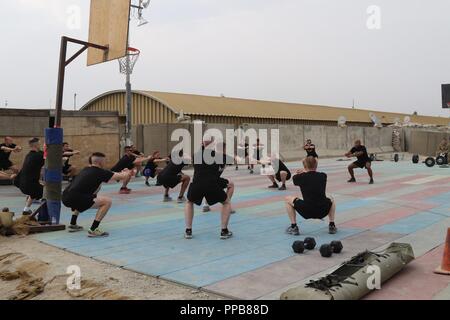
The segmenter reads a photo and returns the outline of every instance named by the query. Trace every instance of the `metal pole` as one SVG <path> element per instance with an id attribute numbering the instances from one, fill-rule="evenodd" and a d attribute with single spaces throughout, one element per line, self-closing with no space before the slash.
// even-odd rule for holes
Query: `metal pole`
<path id="1" fill-rule="evenodd" d="M 131 135 L 132 127 L 132 95 L 131 78 L 130 55 L 129 57 L 128 52 L 127 50 L 126 63 L 126 140 L 125 145 L 127 146 L 131 144 L 131 139 L 132 133 Z M 128 51 L 129 44 L 127 41 L 127 49 Z"/>
<path id="2" fill-rule="evenodd" d="M 74 97 L 74 111 L 78 110 L 77 109 L 77 95 L 75 92 Z"/>
<path id="3" fill-rule="evenodd" d="M 67 40 L 66 36 L 61 38 L 60 57 L 59 64 L 58 79 L 57 90 L 56 105 L 55 124 L 55 128 L 60 128 L 61 126 L 62 111 L 63 99 L 64 88 L 65 72 L 66 63 L 67 47 Z"/>

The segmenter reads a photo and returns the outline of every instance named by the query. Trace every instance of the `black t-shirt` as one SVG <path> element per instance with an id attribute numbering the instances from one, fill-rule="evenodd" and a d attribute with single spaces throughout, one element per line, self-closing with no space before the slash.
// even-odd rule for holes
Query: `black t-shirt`
<path id="1" fill-rule="evenodd" d="M 353 154 L 359 152 L 363 152 L 363 155 L 357 157 L 358 161 L 361 162 L 369 162 L 370 160 L 366 147 L 361 145 L 362 146 L 356 146 L 352 148 L 350 152 Z"/>
<path id="2" fill-rule="evenodd" d="M 223 164 L 219 164 L 218 172 L 218 176 L 220 177 L 226 169 L 227 165 L 231 165 L 234 164 L 234 157 L 228 156 L 230 155 L 223 154 Z"/>
<path id="3" fill-rule="evenodd" d="M 31 183 L 38 183 L 40 179 L 41 170 L 45 163 L 43 151 L 30 151 L 27 155 L 24 160 L 22 169 L 20 173 L 20 181 L 22 184 Z"/>
<path id="4" fill-rule="evenodd" d="M 111 170 L 111 171 L 116 172 L 121 172 L 125 169 L 127 169 L 132 170 L 135 166 L 134 167 L 134 162 L 136 159 L 137 158 L 133 155 L 129 156 L 128 155 L 124 155 L 119 161 Z"/>
<path id="5" fill-rule="evenodd" d="M 5 143 L 1 143 L 3 144 L 0 144 L 0 163 L 3 163 L 8 162 L 11 154 L 11 152 L 8 152 L 1 149 L 3 147 L 11 148 L 12 149 L 16 148 L 16 146 L 15 144 L 7 145 Z"/>
<path id="6" fill-rule="evenodd" d="M 306 145 L 305 148 L 308 157 L 312 156 L 313 157 L 318 157 L 318 156 L 316 152 L 315 145 L 313 144 L 308 144 L 310 145 Z"/>
<path id="7" fill-rule="evenodd" d="M 159 159 L 150 159 L 147 163 L 145 167 L 145 171 L 146 170 L 150 169 L 151 171 L 155 171 L 157 167 L 156 163 L 155 165 L 155 160 L 159 160 L 162 158 L 157 158 Z"/>
<path id="8" fill-rule="evenodd" d="M 177 164 L 176 164 L 171 160 L 170 160 L 166 167 L 161 171 L 159 175 L 161 178 L 166 177 L 172 176 L 176 176 L 181 173 L 182 169 L 187 165 L 185 163 Z"/>
<path id="9" fill-rule="evenodd" d="M 223 155 L 217 154 L 218 159 L 222 158 L 223 159 L 218 163 L 215 161 L 211 164 L 205 162 L 203 150 L 202 150 L 200 155 L 194 156 L 194 161 L 196 161 L 198 156 L 201 160 L 201 164 L 194 164 L 194 172 L 193 183 L 213 183 L 217 182 L 220 176 L 223 172 L 226 165 L 226 157 Z M 216 157 L 215 151 L 212 151 L 211 154 L 212 157 Z"/>
<path id="10" fill-rule="evenodd" d="M 91 166 L 93 167 L 87 167 L 83 169 L 70 185 L 66 188 L 65 192 L 73 192 L 92 195 L 97 191 L 102 183 L 106 183 L 110 181 L 114 174 L 112 171 L 107 170 L 97 167 Z"/>
<path id="11" fill-rule="evenodd" d="M 303 200 L 307 203 L 316 204 L 320 204 L 328 201 L 326 195 L 327 176 L 325 173 L 315 172 L 307 172 L 302 174 L 298 174 L 293 177 L 293 181 L 294 185 L 299 186 L 301 190 L 303 196 Z"/>

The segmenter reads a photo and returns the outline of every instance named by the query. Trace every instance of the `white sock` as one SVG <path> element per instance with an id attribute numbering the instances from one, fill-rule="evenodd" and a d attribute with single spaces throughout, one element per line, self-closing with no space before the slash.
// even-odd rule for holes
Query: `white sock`
<path id="1" fill-rule="evenodd" d="M 25 207 L 24 210 L 24 212 L 30 212 L 31 211 L 31 207 Z"/>

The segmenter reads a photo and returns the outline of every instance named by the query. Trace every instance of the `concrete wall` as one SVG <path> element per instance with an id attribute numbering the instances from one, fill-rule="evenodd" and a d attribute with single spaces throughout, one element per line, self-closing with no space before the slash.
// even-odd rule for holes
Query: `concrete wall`
<path id="1" fill-rule="evenodd" d="M 306 139 L 312 139 L 316 145 L 318 153 L 322 157 L 331 157 L 342 156 L 354 145 L 354 141 L 358 139 L 362 140 L 371 153 L 392 152 L 392 134 L 393 130 L 390 128 L 374 128 L 352 127 L 342 128 L 326 126 L 298 125 L 250 125 L 247 129 L 279 129 L 280 139 L 280 152 L 283 158 L 289 160 L 299 159 L 305 155 L 303 148 L 304 143 Z M 176 142 L 169 142 L 171 135 L 174 130 L 182 127 L 188 129 L 193 137 L 193 124 L 159 124 L 157 125 L 146 125 L 142 126 L 142 130 L 138 128 L 136 132 L 143 131 L 142 141 L 135 141 L 136 146 L 143 145 L 143 150 L 146 154 L 150 154 L 155 150 L 159 150 L 163 155 L 168 154 Z M 209 124 L 204 126 L 204 129 L 216 128 L 220 130 L 225 137 L 225 129 L 235 129 L 233 125 L 223 124 Z M 267 153 L 270 154 L 270 132 L 267 148 Z"/>
<path id="2" fill-rule="evenodd" d="M 406 151 L 414 154 L 418 154 L 424 156 L 435 156 L 437 149 L 443 138 L 450 139 L 450 133 L 426 130 L 422 129 L 406 128 L 403 135 L 405 138 L 405 147 Z"/>
<path id="3" fill-rule="evenodd" d="M 71 163 L 79 168 L 87 165 L 89 156 L 93 152 L 104 152 L 107 156 L 107 165 L 112 166 L 119 158 L 120 123 L 121 121 L 117 114 L 113 113 L 85 113 L 63 112 L 62 126 L 64 129 L 64 140 L 70 144 L 72 148 L 80 151 L 81 155 L 72 158 Z M 44 142 L 44 131 L 49 125 L 49 110 L 26 110 L 0 109 L 0 138 L 3 143 L 4 136 L 11 136 L 16 144 L 23 147 L 22 153 L 15 153 L 11 155 L 11 159 L 14 164 L 21 165 L 25 156 L 29 151 L 28 144 L 28 140 L 33 137 L 41 138 L 42 146 Z"/>

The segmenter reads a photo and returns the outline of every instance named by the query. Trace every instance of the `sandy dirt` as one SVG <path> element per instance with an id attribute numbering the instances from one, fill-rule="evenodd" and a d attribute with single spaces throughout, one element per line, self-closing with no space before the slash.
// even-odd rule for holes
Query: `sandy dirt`
<path id="1" fill-rule="evenodd" d="M 7 300 L 13 299 L 18 300 L 115 300 L 216 300 L 224 298 L 204 292 L 185 287 L 166 281 L 129 271 L 74 254 L 49 246 L 29 237 L 15 236 L 7 238 L 0 236 L 0 300 Z M 66 274 L 68 266 L 79 266 L 81 273 L 81 289 L 68 290 L 67 281 L 71 274 Z"/>

